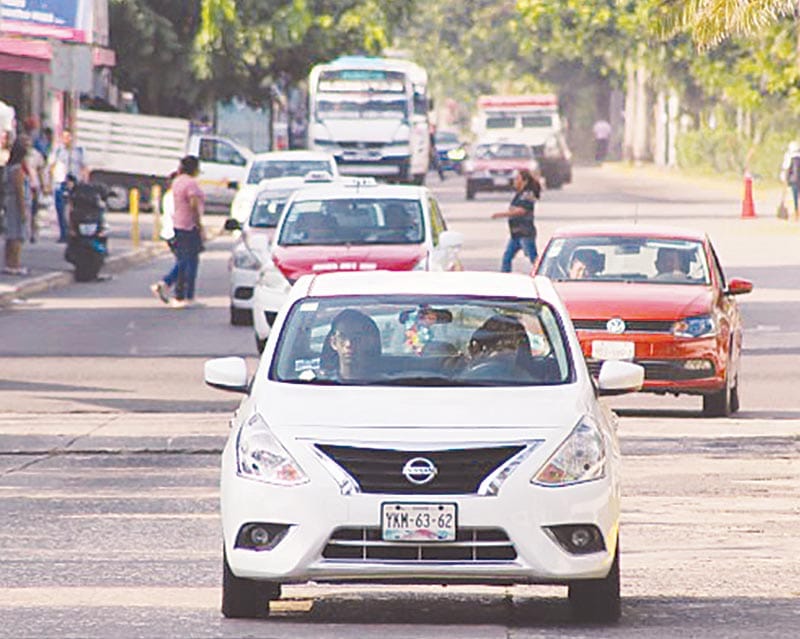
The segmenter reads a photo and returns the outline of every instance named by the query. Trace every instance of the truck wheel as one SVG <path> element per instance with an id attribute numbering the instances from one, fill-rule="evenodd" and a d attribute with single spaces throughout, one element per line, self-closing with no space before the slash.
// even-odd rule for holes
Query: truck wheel
<path id="1" fill-rule="evenodd" d="M 579 621 L 603 623 L 614 623 L 618 621 L 621 615 L 620 575 L 619 566 L 619 542 L 611 568 L 606 578 L 575 581 L 569 584 L 568 597 L 573 618 Z"/>
<path id="2" fill-rule="evenodd" d="M 108 194 L 106 198 L 106 203 L 109 209 L 115 211 L 127 210 L 129 206 L 128 190 L 124 186 L 118 185 L 111 185 L 108 189 Z"/>
<path id="3" fill-rule="evenodd" d="M 475 191 L 474 189 L 468 181 L 466 191 L 466 199 L 469 200 L 474 200 L 475 196 Z"/>
<path id="4" fill-rule="evenodd" d="M 223 575 L 222 598 L 222 614 L 227 618 L 266 618 L 269 614 L 269 601 L 279 599 L 281 595 L 281 588 L 280 584 L 235 577 L 230 568 L 223 548 Z"/>

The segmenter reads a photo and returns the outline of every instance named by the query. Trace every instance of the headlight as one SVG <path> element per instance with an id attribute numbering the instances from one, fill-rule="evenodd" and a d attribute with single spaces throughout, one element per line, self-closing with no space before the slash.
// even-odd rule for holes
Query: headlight
<path id="1" fill-rule="evenodd" d="M 266 423 L 260 415 L 255 414 L 242 425 L 238 433 L 236 449 L 237 457 L 237 474 L 241 477 L 283 486 L 296 486 L 306 483 L 310 480 L 299 465 L 273 435 Z"/>
<path id="2" fill-rule="evenodd" d="M 260 286 L 264 286 L 271 289 L 284 290 L 288 292 L 291 287 L 285 276 L 270 262 L 261 270 L 257 284 Z"/>
<path id="3" fill-rule="evenodd" d="M 603 436 L 598 427 L 590 418 L 584 417 L 576 427 L 531 481 L 536 484 L 550 487 L 574 484 L 596 480 L 605 476 L 606 470 L 606 454 Z"/>
<path id="4" fill-rule="evenodd" d="M 673 324 L 672 331 L 675 336 L 695 338 L 712 336 L 717 334 L 717 327 L 716 322 L 710 314 L 682 319 Z"/>
<path id="5" fill-rule="evenodd" d="M 262 265 L 260 261 L 256 255 L 244 245 L 239 245 L 233 252 L 233 265 L 235 268 L 247 270 L 259 270 Z"/>

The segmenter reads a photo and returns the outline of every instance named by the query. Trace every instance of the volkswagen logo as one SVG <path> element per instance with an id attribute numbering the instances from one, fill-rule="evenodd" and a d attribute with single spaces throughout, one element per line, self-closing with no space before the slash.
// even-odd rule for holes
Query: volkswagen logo
<path id="1" fill-rule="evenodd" d="M 609 333 L 616 334 L 622 334 L 626 329 L 626 325 L 624 321 L 620 318 L 615 317 L 610 319 L 606 324 L 606 328 Z"/>
<path id="2" fill-rule="evenodd" d="M 416 485 L 423 485 L 433 480 L 438 473 L 438 469 L 432 461 L 423 457 L 416 457 L 407 461 L 402 470 L 402 473 L 409 482 Z"/>

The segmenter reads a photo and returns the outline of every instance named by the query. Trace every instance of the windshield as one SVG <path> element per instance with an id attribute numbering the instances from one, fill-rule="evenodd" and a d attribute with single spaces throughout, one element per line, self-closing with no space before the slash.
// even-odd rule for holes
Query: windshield
<path id="1" fill-rule="evenodd" d="M 564 384 L 572 380 L 571 364 L 562 329 L 553 310 L 543 302 L 454 296 L 354 296 L 331 298 L 310 298 L 297 302 L 290 311 L 281 331 L 270 371 L 270 379 L 292 383 L 421 386 L 503 386 Z"/>
<path id="2" fill-rule="evenodd" d="M 460 143 L 458 137 L 455 133 L 449 132 L 437 132 L 435 135 L 435 144 L 439 145 L 448 144 L 458 145 Z"/>
<path id="3" fill-rule="evenodd" d="M 399 119 L 407 117 L 408 109 L 408 101 L 402 96 L 398 97 L 393 95 L 386 96 L 372 95 L 368 98 L 332 99 L 320 98 L 317 103 L 317 117 L 321 119 Z"/>
<path id="4" fill-rule="evenodd" d="M 516 116 L 488 116 L 486 119 L 486 129 L 506 129 L 515 127 L 516 120 Z"/>
<path id="5" fill-rule="evenodd" d="M 532 150 L 527 145 L 517 144 L 493 144 L 489 145 L 479 145 L 475 150 L 474 156 L 478 159 L 530 159 L 532 156 Z"/>
<path id="6" fill-rule="evenodd" d="M 415 200 L 392 199 L 356 198 L 352 199 L 304 200 L 295 202 L 288 211 L 281 229 L 278 245 L 286 246 L 319 245 L 416 244 L 424 240 L 424 228 L 421 204 Z"/>
<path id="7" fill-rule="evenodd" d="M 331 162 L 324 160 L 260 160 L 254 162 L 248 175 L 247 184 L 256 184 L 265 179 L 285 177 L 302 177 L 313 171 L 319 171 L 334 174 L 335 170 Z"/>
<path id="8" fill-rule="evenodd" d="M 556 280 L 590 279 L 596 281 L 651 282 L 651 283 L 708 285 L 710 281 L 708 264 L 702 242 L 688 240 L 619 236 L 556 238 L 548 245 L 537 272 Z"/>
<path id="9" fill-rule="evenodd" d="M 551 115 L 526 115 L 522 117 L 522 124 L 523 128 L 552 128 L 553 124 L 553 119 Z"/>
<path id="10" fill-rule="evenodd" d="M 249 221 L 249 226 L 257 228 L 273 228 L 277 226 L 279 219 L 290 193 L 288 190 L 284 192 L 273 192 L 266 194 L 259 195 L 253 207 Z"/>

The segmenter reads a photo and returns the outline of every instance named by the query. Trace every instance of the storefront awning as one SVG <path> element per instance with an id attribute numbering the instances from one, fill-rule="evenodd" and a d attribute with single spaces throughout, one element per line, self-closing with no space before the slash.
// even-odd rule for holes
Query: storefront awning
<path id="1" fill-rule="evenodd" d="M 52 58 L 52 48 L 48 42 L 40 40 L 31 40 L 16 38 L 0 37 L 0 71 L 7 71 L 31 74 L 50 74 L 50 62 Z"/>

